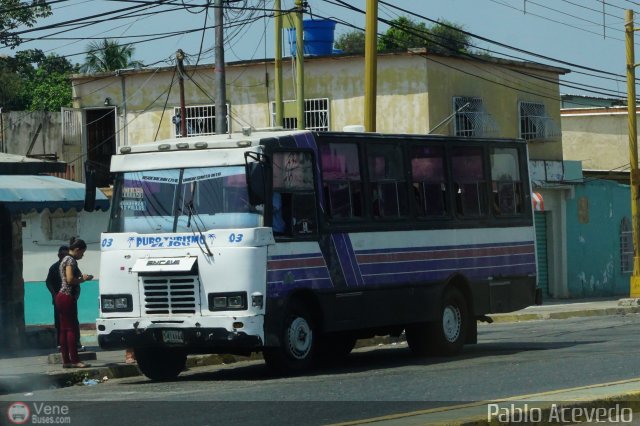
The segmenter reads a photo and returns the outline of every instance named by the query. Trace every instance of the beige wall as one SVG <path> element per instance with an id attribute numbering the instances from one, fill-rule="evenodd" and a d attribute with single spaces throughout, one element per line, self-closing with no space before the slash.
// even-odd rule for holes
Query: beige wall
<path id="1" fill-rule="evenodd" d="M 482 96 L 487 110 L 497 122 L 499 129 L 498 137 L 519 137 L 518 101 L 544 102 L 549 116 L 560 126 L 558 74 L 537 68 L 473 61 L 449 57 L 429 57 L 404 53 L 378 56 L 376 131 L 386 133 L 425 133 L 452 113 L 452 97 L 457 96 Z M 172 136 L 173 107 L 180 105 L 177 79 L 171 84 L 173 69 L 164 69 L 159 71 L 128 71 L 122 76 L 94 76 L 90 79 L 75 79 L 74 94 L 75 105 L 82 108 L 102 106 L 106 96 L 119 105 L 121 130 L 126 128 L 126 140 L 131 144 L 153 141 L 157 131 L 159 140 Z M 305 58 L 305 98 L 330 98 L 330 130 L 341 130 L 345 125 L 364 124 L 364 59 L 360 57 Z M 272 62 L 229 64 L 226 69 L 227 93 L 231 117 L 231 129 L 237 132 L 242 126 L 266 127 L 271 125 L 269 102 L 274 99 L 274 74 Z M 185 96 L 188 105 L 214 104 L 214 75 L 212 66 L 186 70 L 197 84 L 185 78 Z M 550 160 L 562 160 L 561 138 L 557 137 L 551 141 L 531 143 L 531 158 Z M 294 67 L 286 58 L 283 67 L 283 99 L 295 99 Z M 438 129 L 438 133 L 452 133 L 453 125 Z M 120 144 L 125 143 L 124 135 L 119 135 Z M 165 102 L 168 110 L 161 115 Z"/>
<path id="2" fill-rule="evenodd" d="M 438 58 L 437 62 L 426 59 L 429 68 L 428 79 L 432 83 L 429 88 L 430 103 L 429 114 L 433 123 L 437 123 L 452 113 L 452 98 L 456 96 L 475 97 L 482 98 L 487 112 L 491 114 L 497 125 L 499 137 L 515 138 L 519 137 L 519 105 L 520 101 L 544 103 L 547 115 L 560 127 L 560 98 L 557 74 L 532 69 L 501 66 L 495 64 L 476 62 L 470 63 L 461 59 L 449 58 L 446 62 Z M 542 160 L 562 160 L 562 146 L 560 134 L 548 142 L 530 142 L 529 147 L 531 158 Z M 453 122 L 448 125 L 448 134 L 453 133 Z M 439 129 L 439 134 L 445 130 Z"/>
<path id="3" fill-rule="evenodd" d="M 626 109 L 618 109 L 612 108 L 605 112 L 601 110 L 565 110 L 562 115 L 563 143 L 564 156 L 566 160 L 573 160 L 582 161 L 583 170 L 627 170 L 629 161 L 628 133 Z"/>

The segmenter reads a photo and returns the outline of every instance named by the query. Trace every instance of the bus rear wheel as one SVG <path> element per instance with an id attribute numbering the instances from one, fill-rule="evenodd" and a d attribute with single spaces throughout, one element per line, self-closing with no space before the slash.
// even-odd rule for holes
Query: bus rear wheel
<path id="1" fill-rule="evenodd" d="M 176 378 L 184 369 L 186 365 L 186 359 L 187 357 L 185 352 L 177 349 L 165 348 L 136 348 L 134 351 L 138 367 L 145 376 L 152 380 L 170 380 Z"/>
<path id="2" fill-rule="evenodd" d="M 280 340 L 281 344 L 277 347 L 268 347 L 263 349 L 263 356 L 268 367 L 282 374 L 295 374 L 304 371 L 310 367 L 315 355 L 317 343 L 317 335 L 314 331 L 315 327 L 309 310 L 304 304 L 294 301 L 289 304 L 285 313 L 283 325 L 280 335 Z"/>
<path id="3" fill-rule="evenodd" d="M 417 355 L 427 355 L 452 356 L 460 353 L 465 342 L 469 319 L 467 305 L 462 293 L 456 287 L 449 287 L 444 292 L 440 306 L 438 320 L 434 322 L 415 324 L 406 328 L 407 343 L 412 351 Z"/>

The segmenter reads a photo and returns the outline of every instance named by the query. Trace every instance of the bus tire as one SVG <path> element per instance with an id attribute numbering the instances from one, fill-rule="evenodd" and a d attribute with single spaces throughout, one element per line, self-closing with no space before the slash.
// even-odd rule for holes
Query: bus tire
<path id="1" fill-rule="evenodd" d="M 185 368 L 187 356 L 185 352 L 180 350 L 168 348 L 135 348 L 134 350 L 137 363 L 140 370 L 145 376 L 152 380 L 158 380 L 158 381 L 175 379 Z"/>
<path id="2" fill-rule="evenodd" d="M 292 301 L 287 306 L 281 331 L 281 344 L 277 347 L 266 347 L 263 351 L 263 357 L 268 367 L 276 371 L 281 374 L 294 374 L 299 373 L 309 368 L 314 360 L 317 344 L 316 339 L 315 326 L 310 312 L 306 305 L 296 301 Z"/>
<path id="3" fill-rule="evenodd" d="M 414 354 L 419 355 L 453 356 L 460 353 L 465 342 L 469 318 L 467 304 L 461 292 L 456 287 L 447 287 L 443 295 L 438 314 L 438 320 L 434 322 L 416 324 L 406 327 L 407 343 Z"/>

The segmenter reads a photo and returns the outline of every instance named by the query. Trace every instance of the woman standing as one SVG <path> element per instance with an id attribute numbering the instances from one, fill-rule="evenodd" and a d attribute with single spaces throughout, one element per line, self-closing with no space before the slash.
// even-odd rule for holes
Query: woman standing
<path id="1" fill-rule="evenodd" d="M 64 368 L 85 368 L 91 365 L 80 362 L 78 355 L 76 344 L 79 339 L 77 325 L 77 301 L 80 291 L 79 284 L 92 279 L 93 275 L 82 274 L 78 267 L 77 263 L 83 256 L 87 248 L 86 243 L 81 239 L 77 239 L 73 237 L 69 246 L 69 255 L 63 258 L 60 264 L 61 288 L 55 299 L 55 304 L 59 313 L 60 327 L 60 341 L 59 341 Z"/>

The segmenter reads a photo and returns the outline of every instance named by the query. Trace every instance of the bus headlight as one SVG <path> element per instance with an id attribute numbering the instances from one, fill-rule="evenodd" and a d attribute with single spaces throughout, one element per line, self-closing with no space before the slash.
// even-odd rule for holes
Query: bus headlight
<path id="1" fill-rule="evenodd" d="M 102 312 L 129 312 L 133 311 L 132 295 L 128 294 L 118 294 L 114 295 L 101 295 L 101 308 Z"/>
<path id="2" fill-rule="evenodd" d="M 209 293 L 208 298 L 209 310 L 212 311 L 237 310 L 247 310 L 247 296 L 246 292 L 230 292 L 228 293 Z"/>

